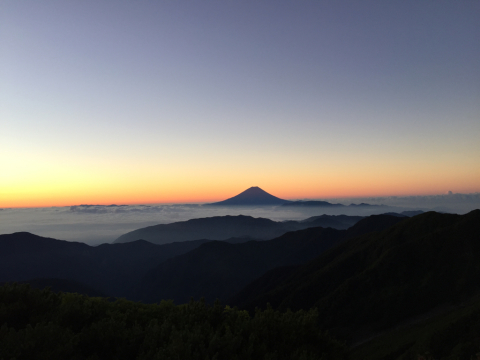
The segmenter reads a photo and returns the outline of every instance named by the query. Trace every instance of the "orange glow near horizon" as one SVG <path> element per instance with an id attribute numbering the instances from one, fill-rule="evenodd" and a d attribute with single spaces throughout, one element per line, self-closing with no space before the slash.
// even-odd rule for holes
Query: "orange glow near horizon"
<path id="1" fill-rule="evenodd" d="M 252 184 L 219 188 L 214 190 L 205 188 L 196 189 L 168 188 L 152 190 L 148 188 L 138 189 L 116 189 L 112 190 L 100 189 L 65 189 L 58 191 L 48 191 L 48 189 L 40 189 L 14 193 L 10 196 L 2 193 L 0 208 L 24 208 L 80 205 L 81 204 L 116 205 L 155 204 L 205 203 L 220 201 L 234 196 L 252 186 L 258 186 L 272 195 L 288 200 L 305 199 L 327 199 L 400 196 L 435 195 L 446 194 L 448 190 L 457 193 L 474 193 L 479 191 L 474 186 L 457 188 L 453 186 L 443 186 L 439 184 L 435 186 L 400 186 L 393 188 L 380 184 L 368 185 L 363 183 L 351 188 L 346 184 L 322 184 L 321 189 L 289 187 L 281 187 L 280 184 L 264 185 L 260 182 Z"/>
<path id="2" fill-rule="evenodd" d="M 14 161 L 0 155 L 0 159 L 8 170 L 0 174 L 0 208 L 67 206 L 83 204 L 155 204 L 216 202 L 232 197 L 252 186 L 258 186 L 272 195 L 285 199 L 319 199 L 427 195 L 444 194 L 450 191 L 457 193 L 471 193 L 480 192 L 480 169 L 474 157 L 454 157 L 439 163 L 428 157 L 416 159 L 413 155 L 406 158 L 382 155 L 360 156 L 339 154 L 322 158 L 290 157 L 266 159 L 262 158 L 247 161 L 242 157 L 229 161 L 197 155 L 182 162 L 166 159 L 156 163 L 154 158 L 145 157 L 138 161 L 124 158 L 104 158 L 88 159 L 80 157 L 73 158 L 59 155 L 25 152 L 18 152 Z"/>

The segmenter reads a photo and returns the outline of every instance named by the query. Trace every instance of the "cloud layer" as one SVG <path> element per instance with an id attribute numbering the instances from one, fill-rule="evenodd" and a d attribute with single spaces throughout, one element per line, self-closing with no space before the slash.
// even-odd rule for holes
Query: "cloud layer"
<path id="1" fill-rule="evenodd" d="M 188 220 L 194 218 L 227 215 L 236 215 L 240 214 L 268 218 L 278 221 L 289 220 L 300 220 L 311 216 L 327 214 L 367 215 L 392 211 L 417 210 L 432 210 L 456 213 L 465 213 L 474 209 L 480 208 L 480 193 L 468 194 L 457 194 L 449 193 L 444 195 L 426 196 L 360 198 L 350 199 L 328 199 L 329 202 L 340 203 L 347 205 L 365 202 L 370 204 L 387 205 L 383 207 L 363 208 L 346 207 L 342 208 L 320 208 L 244 207 L 240 208 L 210 207 L 199 204 L 167 205 L 100 205 L 86 204 L 67 207 L 33 208 L 10 208 L 0 209 L 0 234 L 10 233 L 20 231 L 27 231 L 40 235 L 64 240 L 85 242 L 91 244 L 97 244 L 111 242 L 124 233 L 143 227 L 157 224 Z"/>

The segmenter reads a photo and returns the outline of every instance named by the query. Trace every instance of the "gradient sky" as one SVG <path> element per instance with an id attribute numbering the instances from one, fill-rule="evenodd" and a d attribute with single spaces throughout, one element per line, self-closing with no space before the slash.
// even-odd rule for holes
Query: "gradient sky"
<path id="1" fill-rule="evenodd" d="M 320 198 L 480 192 L 480 0 L 437 1 L 152 1 L 22 1 L 4 0 L 0 2 L 0 207 L 56 206 L 78 204 L 199 202 L 221 200 L 235 195 L 253 185 L 282 198 Z"/>

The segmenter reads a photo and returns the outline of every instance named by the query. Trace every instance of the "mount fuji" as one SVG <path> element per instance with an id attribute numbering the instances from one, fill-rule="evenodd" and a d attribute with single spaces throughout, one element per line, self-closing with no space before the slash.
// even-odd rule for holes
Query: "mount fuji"
<path id="1" fill-rule="evenodd" d="M 270 205 L 281 205 L 285 204 L 290 203 L 290 201 L 278 198 L 268 193 L 260 188 L 255 186 L 250 188 L 235 196 L 220 202 L 212 203 L 207 205 L 222 206 L 247 206 Z"/>

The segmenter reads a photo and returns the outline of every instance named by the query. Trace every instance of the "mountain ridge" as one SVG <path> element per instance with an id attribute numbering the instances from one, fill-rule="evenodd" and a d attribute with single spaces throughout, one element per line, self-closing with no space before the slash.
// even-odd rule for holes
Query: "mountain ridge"
<path id="1" fill-rule="evenodd" d="M 404 218 L 386 215 L 374 215 L 361 220 L 347 230 L 339 230 L 331 228 L 314 227 L 285 233 L 281 236 L 271 240 L 261 241 L 252 241 L 240 244 L 230 244 L 220 241 L 213 241 L 202 245 L 193 251 L 170 259 L 160 264 L 146 275 L 135 291 L 138 300 L 156 302 L 163 298 L 172 299 L 176 302 L 186 302 L 192 297 L 197 298 L 204 297 L 207 301 L 212 302 L 217 298 L 224 301 L 231 297 L 249 283 L 268 271 L 277 267 L 302 264 L 314 258 L 323 252 L 341 243 L 346 239 L 367 232 L 378 231 L 404 220 Z"/>
<path id="2" fill-rule="evenodd" d="M 379 233 L 371 233 L 353 238 L 327 251 L 309 263 L 281 274 L 282 279 L 264 292 L 257 285 L 250 288 L 260 293 L 251 293 L 246 301 L 234 304 L 251 310 L 257 307 L 264 308 L 268 301 L 274 308 L 298 310 L 315 307 L 319 309 L 323 327 L 342 338 L 352 340 L 362 335 L 391 327 L 403 320 L 426 312 L 435 307 L 446 303 L 462 301 L 479 292 L 480 265 L 475 260 L 480 254 L 480 209 L 464 215 L 444 214 L 429 212 L 410 218 L 405 218 L 400 222 Z"/>
<path id="3" fill-rule="evenodd" d="M 336 215 L 325 215 L 300 221 L 275 221 L 264 218 L 255 218 L 251 216 L 241 215 L 233 216 L 227 215 L 193 219 L 167 224 L 160 224 L 134 230 L 122 235 L 113 242 L 116 243 L 123 243 L 143 239 L 156 244 L 164 244 L 174 242 L 194 240 L 198 239 L 221 240 L 225 240 L 234 237 L 248 237 L 259 240 L 269 240 L 280 236 L 289 231 L 294 231 L 312 227 L 332 227 L 338 229 L 347 229 L 364 217 L 358 216 Z"/>
<path id="4" fill-rule="evenodd" d="M 40 278 L 47 279 L 68 279 L 85 284 L 109 296 L 125 296 L 132 285 L 141 279 L 148 271 L 167 259 L 187 252 L 211 240 L 196 240 L 187 242 L 159 245 L 143 240 L 119 244 L 103 244 L 95 247 L 82 243 L 72 242 L 43 237 L 26 232 L 16 232 L 18 233 L 0 235 L 0 282 L 27 281 Z"/>

